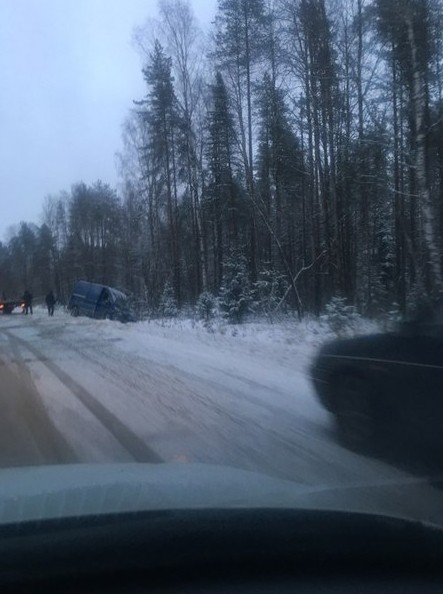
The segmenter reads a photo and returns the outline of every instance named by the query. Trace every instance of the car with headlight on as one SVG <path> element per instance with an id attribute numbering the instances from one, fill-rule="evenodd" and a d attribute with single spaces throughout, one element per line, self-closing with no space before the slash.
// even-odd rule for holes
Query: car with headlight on
<path id="1" fill-rule="evenodd" d="M 407 443 L 442 452 L 443 446 L 443 302 L 436 306 L 427 308 L 418 315 L 401 323 L 395 331 L 332 341 L 323 345 L 319 351 L 311 367 L 311 376 L 318 397 L 323 406 L 334 415 L 340 440 L 349 448 L 359 450 L 369 450 L 385 443 L 394 436 L 400 436 Z"/>
<path id="2" fill-rule="evenodd" d="M 0 302 L 0 313 L 8 315 L 13 313 L 15 309 L 20 308 L 21 308 L 22 312 L 24 311 L 25 307 L 25 305 L 22 300 L 1 299 Z"/>

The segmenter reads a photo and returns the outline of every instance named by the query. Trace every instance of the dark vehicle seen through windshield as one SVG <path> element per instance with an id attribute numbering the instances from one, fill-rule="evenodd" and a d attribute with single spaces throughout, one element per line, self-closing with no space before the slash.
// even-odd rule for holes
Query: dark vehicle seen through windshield
<path id="1" fill-rule="evenodd" d="M 428 456 L 443 461 L 443 300 L 433 305 L 422 306 L 417 313 L 401 322 L 393 332 L 332 341 L 322 346 L 311 367 L 312 378 L 318 396 L 324 407 L 335 416 L 339 436 L 345 445 L 360 451 L 381 451 L 387 440 L 400 439 L 425 451 Z"/>

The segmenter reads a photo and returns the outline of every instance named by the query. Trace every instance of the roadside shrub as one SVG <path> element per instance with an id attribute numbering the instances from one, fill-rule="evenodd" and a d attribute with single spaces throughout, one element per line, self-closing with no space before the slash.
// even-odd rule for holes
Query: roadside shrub
<path id="1" fill-rule="evenodd" d="M 253 301 L 253 296 L 249 281 L 245 257 L 240 254 L 232 254 L 230 258 L 224 263 L 224 278 L 220 292 L 219 303 L 222 314 L 229 323 L 236 324 L 242 323 L 246 315 L 252 311 Z"/>
<path id="2" fill-rule="evenodd" d="M 272 322 L 278 307 L 281 313 L 287 313 L 287 305 L 283 300 L 288 288 L 288 283 L 284 276 L 273 271 L 269 270 L 263 270 L 259 275 L 258 280 L 253 284 L 254 296 L 254 311 L 258 314 L 264 315 Z"/>
<path id="3" fill-rule="evenodd" d="M 166 282 L 160 301 L 159 307 L 159 311 L 160 315 L 166 318 L 172 318 L 178 316 L 178 309 L 177 304 L 172 286 L 170 282 Z"/>
<path id="4" fill-rule="evenodd" d="M 360 315 L 352 305 L 348 305 L 346 298 L 339 296 L 334 296 L 326 306 L 325 309 L 325 313 L 322 317 L 328 324 L 332 332 L 339 336 L 351 332 L 361 319 Z"/>
<path id="5" fill-rule="evenodd" d="M 207 323 L 214 318 L 216 313 L 217 307 L 217 301 L 214 295 L 208 291 L 203 291 L 200 295 L 197 301 L 195 309 L 195 313 L 197 318 Z"/>

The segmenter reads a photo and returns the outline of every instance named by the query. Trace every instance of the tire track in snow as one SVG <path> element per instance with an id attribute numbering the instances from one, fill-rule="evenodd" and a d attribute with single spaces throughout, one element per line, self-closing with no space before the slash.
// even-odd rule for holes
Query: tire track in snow
<path id="1" fill-rule="evenodd" d="M 194 421 L 194 414 L 182 400 L 169 401 L 160 397 L 162 393 L 158 388 L 167 387 L 170 392 L 171 384 L 178 384 L 175 389 L 176 393 L 191 395 L 192 399 L 197 400 L 195 392 L 182 380 L 189 375 L 169 365 L 163 365 L 156 363 L 148 371 L 133 363 L 134 357 L 124 353 L 112 354 L 111 358 L 103 356 L 103 349 L 99 357 L 96 347 L 89 345 L 81 348 L 58 337 L 53 340 L 75 352 L 78 356 L 89 364 L 94 363 L 94 370 L 105 380 L 112 380 L 114 384 L 122 383 L 125 389 L 131 389 L 134 395 L 141 394 L 146 385 L 156 386 L 157 390 L 151 394 L 153 398 L 152 405 L 158 407 L 164 412 L 168 412 L 176 416 L 181 420 Z M 198 400 L 205 408 L 214 413 L 223 413 L 225 409 L 218 406 L 212 406 L 213 400 L 208 401 L 199 396 Z M 195 389 L 196 382 L 206 388 L 206 383 L 194 377 L 192 383 Z M 146 367 L 147 360 L 140 360 L 140 365 Z M 122 363 L 124 363 L 125 373 L 122 375 Z M 179 380 L 177 373 L 183 378 Z"/>
<path id="2" fill-rule="evenodd" d="M 59 332 L 39 324 L 39 337 L 43 340 L 47 338 L 73 351 L 88 364 L 94 364 L 94 371 L 114 386 L 119 386 L 134 397 L 134 408 L 144 404 L 140 396 L 148 387 L 152 388 L 149 410 L 157 415 L 157 419 L 168 421 L 167 433 L 173 439 L 171 421 L 175 421 L 189 433 L 181 443 L 185 456 L 194 461 L 214 463 L 254 470 L 308 484 L 331 483 L 335 485 L 387 476 L 399 476 L 399 471 L 376 460 L 370 460 L 343 449 L 340 445 L 335 443 L 327 427 L 310 419 L 309 415 L 298 418 L 281 406 L 267 402 L 262 407 L 255 393 L 259 389 L 272 391 L 272 387 L 239 375 L 234 370 L 205 365 L 203 376 L 196 374 L 180 365 L 162 363 L 155 359 L 141 357 L 115 348 L 114 341 L 93 338 L 84 341 L 68 340 Z M 164 447 L 164 456 L 169 459 L 168 448 L 160 441 L 160 452 Z M 151 434 L 144 439 L 150 441 Z M 242 407 L 247 402 L 249 407 Z"/>
<path id="3" fill-rule="evenodd" d="M 30 434 L 30 439 L 34 442 L 39 454 L 39 463 L 49 464 L 72 463 L 77 461 L 74 452 L 62 435 L 51 421 L 40 398 L 38 391 L 24 362 L 16 342 L 6 331 L 9 347 L 19 371 L 18 375 L 10 371 L 10 379 L 15 378 L 13 382 L 7 381 L 7 377 L 3 376 L 14 402 L 19 417 L 16 422 L 24 421 L 26 427 Z M 22 443 L 24 453 L 29 449 L 30 444 Z M 7 369 L 5 365 L 4 375 Z"/>
<path id="4" fill-rule="evenodd" d="M 334 483 L 353 482 L 369 475 L 375 480 L 380 476 L 403 476 L 403 471 L 376 459 L 370 459 L 345 449 L 334 441 L 332 428 L 311 422 L 306 416 L 301 424 L 295 424 L 288 415 L 281 417 L 281 408 L 271 405 L 258 407 L 272 415 L 265 418 L 255 415 L 247 415 L 244 410 L 240 411 L 234 406 L 239 397 L 255 407 L 260 400 L 248 394 L 247 387 L 251 384 L 263 390 L 268 387 L 233 374 L 233 378 L 243 384 L 239 391 L 222 383 L 222 379 L 214 380 L 199 377 L 173 365 L 150 362 L 156 367 L 147 371 L 140 368 L 146 361 L 122 352 L 112 354 L 113 348 L 109 343 L 110 350 L 104 358 L 93 346 L 79 348 L 70 346 L 79 356 L 103 369 L 106 377 L 113 377 L 115 381 L 123 379 L 115 363 L 124 364 L 125 369 L 132 372 L 124 376 L 124 381 L 136 388 L 145 383 L 152 384 L 155 378 L 160 385 L 164 376 L 168 377 L 169 387 L 172 381 L 176 386 L 175 393 L 184 394 L 205 413 L 197 415 L 199 434 L 203 433 L 201 418 L 206 420 L 211 436 L 215 437 L 213 430 L 215 421 L 218 434 L 225 439 L 226 446 L 235 457 L 236 467 L 239 459 L 249 469 L 258 470 L 273 475 L 311 485 L 313 473 L 317 482 L 326 476 L 330 479 L 332 470 Z M 171 412 L 185 418 L 195 418 L 195 408 L 184 401 L 175 401 Z M 228 399 L 218 403 L 217 394 L 221 389 Z M 163 408 L 168 408 L 168 403 L 163 400 L 157 403 Z M 288 460 L 294 460 L 296 464 L 288 464 Z M 216 416 L 221 422 L 217 423 Z"/>
<path id="5" fill-rule="evenodd" d="M 239 457 L 242 463 L 248 463 L 247 468 L 266 467 L 266 471 L 271 475 L 273 467 L 271 463 L 264 460 L 264 452 L 256 449 L 257 433 L 262 434 L 266 432 L 259 420 L 235 414 L 226 402 L 224 407 L 217 402 L 217 390 L 220 390 L 220 385 L 194 376 L 170 365 L 161 365 L 157 363 L 148 371 L 139 367 L 146 366 L 146 360 L 137 360 L 138 364 L 134 364 L 134 356 L 121 352 L 117 354 L 111 350 L 106 356 L 93 345 L 79 347 L 59 337 L 52 339 L 72 350 L 89 364 L 93 363 L 95 371 L 102 370 L 102 377 L 117 384 L 124 381 L 124 387 L 132 389 L 134 394 L 139 393 L 142 386 L 154 384 L 157 388 L 154 394 L 155 403 L 150 403 L 161 411 L 162 416 L 168 413 L 189 425 L 188 432 L 195 433 L 196 429 L 203 440 L 209 436 L 214 437 L 213 429 L 216 425 L 218 434 L 225 442 L 225 446 L 231 453 L 230 465 L 237 465 Z M 158 397 L 166 376 L 169 393 L 173 383 L 175 387 L 174 393 L 182 396 L 172 401 Z M 197 454 L 197 461 L 210 462 L 208 452 L 201 444 Z M 190 405 L 189 398 L 205 413 L 198 415 L 197 430 L 195 419 L 195 409 Z M 223 387 L 224 395 L 228 393 L 233 402 L 238 394 Z M 247 442 L 251 445 L 246 446 L 234 437 L 241 434 L 243 439 L 248 434 Z M 123 362 L 126 373 L 122 375 L 121 368 Z M 183 393 L 188 397 L 185 401 L 182 397 Z M 199 392 L 205 392 L 205 396 Z"/>
<path id="6" fill-rule="evenodd" d="M 301 427 L 294 429 L 291 422 L 285 422 L 283 427 L 275 428 L 276 414 L 282 412 L 276 407 L 263 407 L 274 416 L 265 420 L 255 415 L 247 416 L 244 411 L 240 412 L 231 406 L 239 396 L 239 393 L 215 381 L 199 378 L 190 373 L 172 366 L 155 363 L 155 368 L 148 371 L 139 368 L 143 361 L 134 362 L 134 356 L 119 352 L 117 358 L 107 353 L 106 357 L 98 354 L 97 349 L 90 346 L 79 348 L 66 342 L 66 347 L 70 348 L 89 363 L 93 362 L 95 367 L 103 369 L 103 378 L 112 378 L 116 382 L 123 380 L 116 361 L 132 372 L 124 376 L 124 383 L 138 389 L 144 384 L 161 383 L 162 377 L 168 377 L 168 385 L 178 384 L 174 392 L 184 394 L 205 413 L 197 415 L 200 436 L 204 431 L 201 419 L 205 419 L 208 424 L 207 429 L 214 438 L 214 422 L 219 436 L 225 439 L 226 446 L 234 457 L 232 464 L 238 465 L 238 458 L 249 469 L 260 470 L 270 475 L 274 475 L 309 484 L 312 481 L 304 479 L 292 466 L 288 467 L 287 462 L 289 458 L 296 460 L 298 465 L 305 469 L 311 466 L 324 468 L 325 460 L 330 465 L 334 459 L 337 476 L 346 481 L 354 477 L 353 471 L 349 472 L 342 460 L 350 462 L 351 470 L 359 465 L 359 456 L 346 450 L 323 435 L 312 434 L 312 427 Z M 195 407 L 180 401 L 174 401 L 174 407 L 169 410 L 182 419 L 195 419 Z M 223 405 L 217 402 L 217 393 L 222 387 L 225 397 L 229 395 L 229 401 L 224 401 Z M 164 410 L 169 409 L 168 402 L 160 399 L 156 404 Z M 276 450 L 281 454 L 282 464 L 275 457 Z M 256 398 L 250 398 L 250 403 L 255 404 Z M 278 416 L 278 422 L 282 424 L 282 419 Z M 205 450 L 203 462 L 208 454 Z M 61 344 L 66 341 L 57 339 Z M 242 390 L 241 399 L 245 396 Z M 240 434 L 242 439 L 236 439 Z"/>
<path id="7" fill-rule="evenodd" d="M 5 331 L 9 338 L 24 347 L 29 351 L 65 385 L 80 401 L 100 422 L 127 451 L 138 462 L 159 463 L 163 461 L 157 453 L 147 446 L 145 442 L 134 433 L 84 388 L 58 366 L 28 342 L 7 331 Z"/>

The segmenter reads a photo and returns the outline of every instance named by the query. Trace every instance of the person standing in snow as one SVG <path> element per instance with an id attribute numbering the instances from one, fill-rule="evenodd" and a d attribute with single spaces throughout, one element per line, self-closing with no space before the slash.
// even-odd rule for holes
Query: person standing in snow
<path id="1" fill-rule="evenodd" d="M 54 314 L 54 307 L 56 300 L 52 290 L 50 290 L 45 299 L 48 311 L 48 316 L 53 316 Z"/>
<path id="2" fill-rule="evenodd" d="M 23 300 L 25 307 L 24 313 L 27 315 L 29 311 L 31 315 L 33 314 L 32 303 L 33 297 L 31 293 L 26 289 L 23 296 Z"/>

